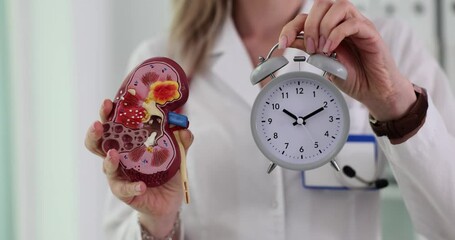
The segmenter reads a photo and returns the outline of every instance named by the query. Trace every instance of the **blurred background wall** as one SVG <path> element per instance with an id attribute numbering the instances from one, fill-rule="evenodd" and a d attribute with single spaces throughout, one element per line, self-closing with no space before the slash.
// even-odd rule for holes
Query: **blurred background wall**
<path id="1" fill-rule="evenodd" d="M 101 169 L 101 159 L 92 155 L 85 149 L 83 142 L 86 130 L 93 121 L 98 118 L 98 109 L 103 99 L 112 97 L 126 73 L 126 66 L 130 52 L 143 40 L 166 32 L 170 18 L 170 4 L 168 0 L 99 1 L 81 0 L 0 0 L 0 232 L 0 239 L 35 239 L 39 240 L 68 239 L 105 239 L 102 233 L 101 219 L 105 193 L 109 191 Z M 455 90 L 455 32 L 449 30 L 455 23 L 455 0 L 354 0 L 355 4 L 371 17 L 384 16 L 401 18 L 412 26 L 447 71 Z M 393 186 L 382 192 L 383 208 L 384 239 L 416 239 L 397 187 Z"/>
<path id="2" fill-rule="evenodd" d="M 0 239 L 40 239 L 44 240 L 59 239 L 104 239 L 101 228 L 104 199 L 108 189 L 101 168 L 101 160 L 88 152 L 83 145 L 86 130 L 91 123 L 98 118 L 98 110 L 103 99 L 112 98 L 126 72 L 126 65 L 129 54 L 140 41 L 161 33 L 165 30 L 169 21 L 169 1 L 159 0 L 112 1 L 104 0 L 0 0 L 0 78 L 0 157 L 2 165 L 0 169 Z"/>

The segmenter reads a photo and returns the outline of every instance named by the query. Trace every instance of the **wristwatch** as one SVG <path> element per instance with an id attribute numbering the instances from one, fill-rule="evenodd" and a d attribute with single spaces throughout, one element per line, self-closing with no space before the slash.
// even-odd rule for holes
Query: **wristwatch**
<path id="1" fill-rule="evenodd" d="M 396 120 L 386 121 L 379 121 L 375 119 L 370 115 L 370 124 L 374 133 L 378 136 L 387 136 L 392 144 L 399 144 L 404 142 L 413 136 L 421 127 L 424 124 L 428 107 L 428 99 L 427 94 L 425 89 L 415 85 L 414 84 L 414 88 L 417 99 L 410 109 L 406 115 L 401 118 Z"/>

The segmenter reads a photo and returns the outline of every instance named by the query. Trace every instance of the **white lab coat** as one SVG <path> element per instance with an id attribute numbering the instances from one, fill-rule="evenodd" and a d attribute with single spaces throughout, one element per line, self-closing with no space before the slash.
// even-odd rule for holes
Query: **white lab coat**
<path id="1" fill-rule="evenodd" d="M 195 139 L 188 155 L 188 171 L 192 203 L 182 207 L 182 217 L 185 239 L 260 239 L 264 240 L 295 239 L 360 239 L 381 239 L 381 231 L 379 211 L 379 191 L 340 191 L 303 189 L 301 182 L 301 176 L 299 172 L 277 168 L 270 175 L 266 174 L 268 162 L 255 145 L 250 130 L 250 112 L 253 102 L 259 91 L 259 87 L 250 85 L 249 77 L 253 67 L 231 19 L 227 19 L 210 59 L 211 67 L 203 74 L 193 76 L 190 87 L 190 97 L 185 107 Z M 378 138 L 381 152 L 390 162 L 416 230 L 429 239 L 455 239 L 455 137 L 455 102 L 450 90 L 446 77 L 437 64 L 420 43 L 413 38 L 409 29 L 390 21 L 375 21 L 376 26 L 389 46 L 402 73 L 418 85 L 426 88 L 430 99 L 426 122 L 417 134 L 403 144 L 392 146 L 386 137 Z M 108 239 L 140 239 L 136 212 L 110 195 L 108 203 L 105 223 Z M 347 97 L 351 118 L 351 134 L 372 133 L 368 121 L 368 111 L 359 103 Z M 144 43 L 134 55 L 130 64 L 134 66 L 149 57 L 166 55 L 166 39 L 161 39 Z M 298 50 L 286 49 L 285 56 L 292 56 Z"/>

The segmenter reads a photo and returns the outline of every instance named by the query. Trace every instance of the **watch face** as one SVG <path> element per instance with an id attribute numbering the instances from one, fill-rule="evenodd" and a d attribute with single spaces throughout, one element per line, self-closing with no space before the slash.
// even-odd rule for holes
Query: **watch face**
<path id="1" fill-rule="evenodd" d="M 307 170 L 321 166 L 331 160 L 341 149 L 346 141 L 349 130 L 349 113 L 344 98 L 336 87 L 322 76 L 306 72 L 293 72 L 279 76 L 273 80 L 262 89 L 253 106 L 251 118 L 252 133 L 258 147 L 267 158 L 278 165 L 286 168 L 298 170 Z"/>

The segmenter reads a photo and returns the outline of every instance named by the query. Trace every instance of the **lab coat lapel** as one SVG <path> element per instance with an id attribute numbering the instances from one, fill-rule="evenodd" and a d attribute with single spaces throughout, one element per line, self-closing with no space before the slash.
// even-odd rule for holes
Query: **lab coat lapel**
<path id="1" fill-rule="evenodd" d="M 248 53 L 242 42 L 234 25 L 231 17 L 228 17 L 222 29 L 211 56 L 212 66 L 212 72 L 222 81 L 238 95 L 240 99 L 244 100 L 249 106 L 252 106 L 259 91 L 259 86 L 253 86 L 250 82 L 250 73 L 252 72 L 253 68 L 252 64 L 249 58 Z"/>

